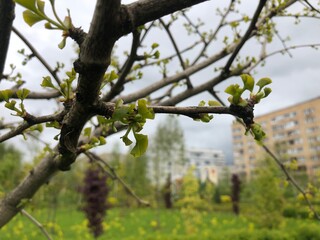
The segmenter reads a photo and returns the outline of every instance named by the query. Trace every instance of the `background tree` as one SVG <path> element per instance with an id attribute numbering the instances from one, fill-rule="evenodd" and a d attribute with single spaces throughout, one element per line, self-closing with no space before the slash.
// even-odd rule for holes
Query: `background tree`
<path id="1" fill-rule="evenodd" d="M 63 48 L 67 38 L 73 39 L 80 49 L 77 59 L 65 74 L 61 73 L 62 63 L 52 68 L 37 50 L 12 23 L 15 5 L 13 1 L 0 0 L 0 20 L 5 16 L 6 21 L 0 21 L 1 36 L 0 41 L 0 70 L 1 82 L 6 81 L 8 87 L 0 92 L 0 98 L 9 113 L 14 113 L 19 121 L 5 120 L 1 125 L 0 143 L 20 135 L 28 136 L 33 131 L 42 131 L 44 125 L 55 129 L 57 143 L 30 172 L 26 178 L 1 200 L 0 207 L 0 227 L 4 225 L 20 211 L 25 201 L 31 199 L 41 186 L 47 182 L 59 171 L 67 171 L 81 153 L 106 143 L 105 138 L 116 130 L 128 129 L 121 138 L 126 145 L 135 144 L 130 153 L 135 156 L 143 155 L 149 139 L 141 132 L 147 119 L 154 119 L 154 113 L 169 113 L 180 114 L 206 122 L 211 120 L 209 113 L 234 115 L 243 119 L 247 129 L 256 134 L 261 131 L 253 121 L 253 105 L 271 92 L 269 88 L 260 89 L 257 93 L 251 95 L 249 108 L 243 108 L 248 102 L 240 97 L 244 90 L 254 91 L 244 77 L 244 88 L 234 85 L 227 91 L 230 95 L 231 107 L 216 106 L 217 102 L 202 102 L 199 107 L 197 102 L 191 107 L 172 107 L 200 93 L 208 93 L 217 99 L 216 88 L 222 82 L 232 77 L 251 72 L 270 56 L 303 46 L 287 45 L 281 37 L 282 49 L 268 52 L 266 47 L 279 33 L 274 19 L 278 16 L 299 18 L 316 16 L 318 12 L 311 4 L 303 5 L 300 13 L 290 12 L 291 6 L 300 4 L 298 0 L 282 1 L 259 1 L 255 10 L 250 15 L 238 13 L 239 2 L 231 0 L 226 8 L 216 10 L 220 18 L 212 31 L 202 28 L 203 23 L 195 21 L 185 9 L 201 3 L 206 5 L 205 0 L 144 0 L 122 5 L 120 0 L 105 1 L 97 0 L 91 23 L 88 32 L 83 31 L 71 17 L 69 13 L 62 21 L 55 9 L 55 0 L 50 3 L 54 18 L 47 14 L 46 2 L 31 0 L 15 0 L 27 10 L 23 15 L 26 22 L 31 26 L 43 20 L 47 29 L 58 29 L 62 31 L 62 40 L 58 47 Z M 39 90 L 30 83 L 31 79 L 24 80 L 20 74 L 15 72 L 15 66 L 11 65 L 11 69 L 8 74 L 2 71 L 6 57 L 10 28 L 25 42 L 31 53 L 20 52 L 25 58 L 25 65 L 36 57 L 48 72 L 40 84 L 45 90 Z M 167 33 L 175 53 L 160 58 L 159 43 L 148 42 L 149 33 L 160 28 Z M 49 99 L 57 104 L 55 109 L 48 115 L 39 115 L 29 110 L 35 101 L 45 101 Z M 115 42 L 131 33 L 131 49 L 120 59 L 113 55 Z M 189 45 L 180 47 L 176 39 L 188 39 L 174 35 L 176 23 L 186 26 L 186 32 L 191 34 Z M 258 43 L 260 47 L 243 56 L 239 55 L 242 48 L 250 42 Z M 206 76 L 195 74 L 205 69 L 217 69 Z M 178 67 L 172 73 L 168 71 L 169 64 Z M 227 30 L 227 35 L 221 34 L 222 29 Z M 129 87 L 134 85 L 136 90 L 132 92 Z M 318 44 L 311 44 L 307 47 L 314 47 Z M 150 78 L 158 80 L 145 81 Z"/>
<path id="2" fill-rule="evenodd" d="M 284 186 L 281 186 L 281 173 L 275 164 L 271 159 L 267 157 L 261 161 L 250 187 L 250 191 L 252 191 L 251 208 L 250 214 L 249 218 L 252 218 L 257 225 L 261 227 L 274 228 L 280 227 L 283 220 L 282 211 L 284 207 L 285 203 L 284 194 Z"/>
<path id="3" fill-rule="evenodd" d="M 159 124 L 153 137 L 151 140 L 150 152 L 148 153 L 149 157 L 149 177 L 155 186 L 156 193 L 155 196 L 157 202 L 162 198 L 161 195 L 161 190 L 164 185 L 170 186 L 172 191 L 172 178 L 181 171 L 181 167 L 183 166 L 185 149 L 184 143 L 183 132 L 179 123 L 178 119 L 173 116 L 168 116 L 163 122 Z"/>
<path id="4" fill-rule="evenodd" d="M 3 194 L 11 189 L 17 184 L 18 184 L 21 179 L 22 175 L 22 157 L 20 152 L 12 146 L 5 144 L 0 144 L 0 192 Z"/>
<path id="5" fill-rule="evenodd" d="M 240 211 L 240 205 L 239 207 L 240 201 L 240 194 L 241 182 L 237 174 L 233 174 L 231 179 L 232 185 L 231 197 L 233 205 L 233 212 L 237 215 L 239 215 Z"/>

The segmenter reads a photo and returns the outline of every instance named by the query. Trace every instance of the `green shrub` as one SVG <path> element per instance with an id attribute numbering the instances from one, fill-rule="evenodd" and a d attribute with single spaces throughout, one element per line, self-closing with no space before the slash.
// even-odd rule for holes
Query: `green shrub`
<path id="1" fill-rule="evenodd" d="M 295 206 L 289 206 L 285 208 L 284 208 L 283 212 L 283 216 L 289 218 L 299 218 L 304 219 L 309 218 L 309 213 L 308 209 L 304 208 L 302 208 Z"/>
<path id="2" fill-rule="evenodd" d="M 304 224 L 304 225 L 298 227 L 298 228 L 295 234 L 295 239 L 298 240 L 319 240 L 320 238 L 320 230 L 319 225 L 313 224 L 307 224 L 309 225 Z"/>

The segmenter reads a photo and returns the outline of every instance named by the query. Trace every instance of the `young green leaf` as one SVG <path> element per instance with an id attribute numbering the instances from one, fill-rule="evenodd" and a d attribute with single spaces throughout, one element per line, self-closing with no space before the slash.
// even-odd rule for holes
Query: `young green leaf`
<path id="1" fill-rule="evenodd" d="M 31 10 L 35 12 L 37 11 L 36 6 L 36 0 L 15 0 L 16 3 L 26 8 L 27 9 Z"/>
<path id="2" fill-rule="evenodd" d="M 260 92 L 263 87 L 267 85 L 272 83 L 272 80 L 269 78 L 262 78 L 255 84 L 260 87 L 259 91 L 257 92 Z"/>
<path id="3" fill-rule="evenodd" d="M 200 120 L 203 122 L 207 123 L 211 121 L 213 119 L 213 115 L 205 114 L 203 114 Z"/>
<path id="4" fill-rule="evenodd" d="M 106 143 L 106 139 L 102 136 L 100 136 L 99 139 L 100 145 L 105 145 Z"/>
<path id="5" fill-rule="evenodd" d="M 258 123 L 255 123 L 251 125 L 251 129 L 254 136 L 254 138 L 258 143 L 262 143 L 262 142 L 266 136 L 266 135 L 262 128 Z"/>
<path id="6" fill-rule="evenodd" d="M 147 107 L 147 100 L 145 99 L 141 99 L 139 100 L 138 101 L 138 113 L 143 117 L 141 118 L 148 119 L 154 119 L 155 114 L 154 113 L 152 109 Z"/>
<path id="7" fill-rule="evenodd" d="M 158 43 L 153 43 L 151 47 L 153 49 L 157 48 L 159 45 Z"/>
<path id="8" fill-rule="evenodd" d="M 209 106 L 215 107 L 222 106 L 221 103 L 217 102 L 219 101 L 209 100 L 208 103 Z"/>
<path id="9" fill-rule="evenodd" d="M 84 136 L 86 136 L 90 138 L 92 130 L 91 127 L 88 127 L 84 129 Z"/>
<path id="10" fill-rule="evenodd" d="M 58 44 L 58 46 L 61 50 L 62 49 L 65 47 L 66 43 L 66 37 L 63 37 L 62 41 Z"/>
<path id="11" fill-rule="evenodd" d="M 136 143 L 133 149 L 131 150 L 130 154 L 135 157 L 139 157 L 143 155 L 146 151 L 148 146 L 148 137 L 146 135 L 140 134 L 134 134 L 136 141 Z"/>
<path id="12" fill-rule="evenodd" d="M 267 97 L 272 91 L 272 89 L 267 87 L 265 89 L 264 87 L 264 92 L 265 96 L 263 97 Z"/>
<path id="13" fill-rule="evenodd" d="M 45 19 L 44 18 L 36 14 L 29 10 L 25 10 L 23 13 L 23 17 L 25 22 L 31 27 L 32 26 L 36 23 L 41 21 Z"/>
<path id="14" fill-rule="evenodd" d="M 36 2 L 37 4 L 38 10 L 45 15 L 44 9 L 45 5 L 45 2 L 41 0 L 37 0 Z"/>
<path id="15" fill-rule="evenodd" d="M 24 100 L 29 94 L 30 92 L 31 91 L 25 88 L 21 89 L 19 89 L 16 94 L 17 94 L 17 96 L 20 100 Z"/>
<path id="16" fill-rule="evenodd" d="M 5 106 L 7 108 L 11 110 L 16 110 L 15 107 L 16 101 L 15 100 L 11 100 L 11 101 L 6 103 Z"/>
<path id="17" fill-rule="evenodd" d="M 121 137 L 122 140 L 125 144 L 127 146 L 131 145 L 133 142 L 125 135 Z"/>
<path id="18" fill-rule="evenodd" d="M 246 74 L 242 74 L 241 77 L 244 84 L 244 88 L 250 91 L 251 92 L 252 92 L 254 87 L 254 83 L 255 83 L 253 78 L 250 75 Z"/>
<path id="19" fill-rule="evenodd" d="M 13 93 L 12 90 L 8 89 L 0 91 L 0 100 L 3 101 L 3 100 L 7 102 L 8 102 L 10 97 L 11 97 Z"/>
<path id="20" fill-rule="evenodd" d="M 49 76 L 45 77 L 43 77 L 43 80 L 41 84 L 42 87 L 47 87 L 56 89 L 56 88 L 53 84 L 51 80 L 51 77 Z"/>
<path id="21" fill-rule="evenodd" d="M 206 102 L 202 100 L 203 101 L 199 101 L 201 102 L 197 105 L 200 107 L 204 107 L 206 104 Z"/>

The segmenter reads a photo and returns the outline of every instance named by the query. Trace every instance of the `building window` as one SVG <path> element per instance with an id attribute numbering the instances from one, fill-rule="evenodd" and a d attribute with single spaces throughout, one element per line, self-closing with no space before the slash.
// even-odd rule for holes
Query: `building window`
<path id="1" fill-rule="evenodd" d="M 314 112 L 314 108 L 308 108 L 304 110 L 304 114 L 307 115 L 309 115 L 313 113 Z"/>
<path id="2" fill-rule="evenodd" d="M 314 161 L 319 161 L 320 160 L 320 156 L 318 155 L 313 155 L 312 157 L 311 155 L 311 160 Z"/>
<path id="3" fill-rule="evenodd" d="M 319 127 L 317 126 L 313 126 L 315 127 L 311 127 L 307 128 L 306 132 L 307 130 L 307 133 L 313 133 L 318 131 L 319 129 Z"/>
<path id="4" fill-rule="evenodd" d="M 309 117 L 305 118 L 305 120 L 306 123 L 311 123 L 315 122 L 316 119 L 313 117 Z"/>
<path id="5" fill-rule="evenodd" d="M 286 129 L 291 128 L 298 125 L 298 121 L 289 121 L 291 122 L 286 122 L 288 123 L 284 124 L 284 128 Z"/>
<path id="6" fill-rule="evenodd" d="M 297 135 L 301 132 L 298 130 L 291 130 L 287 132 L 287 134 L 289 137 L 292 136 Z"/>
<path id="7" fill-rule="evenodd" d="M 242 135 L 235 135 L 233 136 L 234 140 L 240 140 L 242 137 Z"/>

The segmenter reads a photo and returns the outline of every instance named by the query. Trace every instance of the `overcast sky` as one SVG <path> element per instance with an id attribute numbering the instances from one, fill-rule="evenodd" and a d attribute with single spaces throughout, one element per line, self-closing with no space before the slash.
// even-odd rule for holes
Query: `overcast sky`
<path id="1" fill-rule="evenodd" d="M 320 52 L 313 49 L 298 49 L 291 51 L 292 58 L 287 55 L 277 55 L 269 59 L 264 67 L 256 69 L 255 78 L 270 77 L 273 81 L 272 86 L 273 93 L 254 108 L 257 116 L 319 96 L 320 82 Z M 232 161 L 232 150 L 231 125 L 233 118 L 229 116 L 215 116 L 214 120 L 208 124 L 197 122 L 185 117 L 178 117 L 184 130 L 187 147 L 220 149 L 224 151 L 228 162 Z M 17 6 L 16 19 L 14 24 L 38 49 L 53 67 L 57 61 L 66 63 L 65 71 L 71 68 L 72 60 L 76 57 L 72 41 L 68 39 L 66 49 L 58 50 L 57 45 L 61 40 L 61 36 L 59 32 L 43 30 L 43 24 L 37 24 L 32 28 L 28 27 L 21 19 L 21 8 Z M 296 26 L 293 19 L 278 19 L 279 29 L 283 37 L 290 36 L 291 40 L 287 45 L 294 44 L 320 43 L 320 20 L 306 19 Z M 48 74 L 40 66 L 37 60 L 32 60 L 27 67 L 20 69 L 23 58 L 15 53 L 18 49 L 26 48 L 13 33 L 8 56 L 7 64 L 15 63 L 24 77 L 29 82 L 24 86 L 41 91 L 40 85 L 43 76 Z M 66 8 L 70 9 L 74 25 L 81 26 L 86 31 L 88 30 L 94 6 L 93 1 L 85 0 L 61 0 L 57 2 L 58 11 L 62 17 L 66 14 Z M 228 3 L 217 3 L 220 1 L 209 1 L 198 6 L 190 13 L 192 18 L 201 18 L 206 23 L 205 28 L 214 27 L 218 19 L 215 14 L 215 9 L 218 5 L 222 6 Z M 50 114 L 57 106 L 48 102 L 40 105 L 35 103 L 29 104 L 28 109 L 32 113 Z M 164 36 L 159 31 L 152 34 L 149 42 L 161 39 L 161 54 L 166 55 L 173 51 L 171 46 Z M 181 103 L 180 106 L 196 105 L 202 100 L 207 100 L 213 98 L 208 94 L 202 94 Z M 227 95 L 223 92 L 226 87 L 232 83 L 241 83 L 240 78 L 235 78 L 223 83 L 218 86 L 219 96 L 223 99 L 227 99 Z M 255 7 L 254 1 L 246 0 L 242 2 L 241 11 L 247 12 L 252 16 L 252 11 Z M 117 43 L 119 53 L 130 47 L 130 35 Z M 154 122 L 147 122 L 143 131 L 152 135 L 155 129 Z M 196 78 L 207 77 L 214 74 L 213 68 L 198 74 Z M 109 139 L 108 149 L 122 136 L 118 134 Z M 251 51 L 258 51 L 253 44 L 244 49 L 240 54 L 245 54 Z M 274 50 L 282 46 L 279 41 L 275 40 L 272 46 Z M 0 105 L 1 115 L 6 116 L 3 105 Z M 145 77 L 153 78 L 152 73 L 146 72 Z M 5 89 L 7 84 L 1 83 L 0 88 Z M 179 44 L 184 45 L 184 39 L 179 39 Z M 46 141 L 52 138 L 52 134 L 47 136 Z M 174 66 L 171 66 L 171 73 L 175 72 Z M 164 118 L 158 117 L 156 122 Z M 134 90 L 138 86 L 131 86 Z M 10 71 L 7 66 L 6 71 Z"/>

